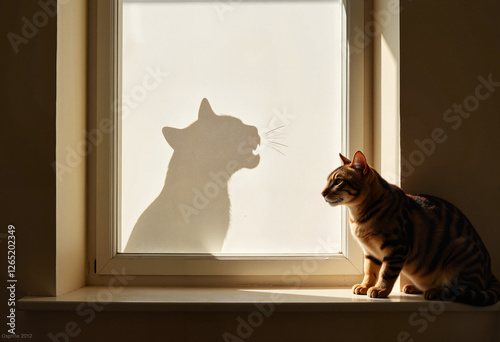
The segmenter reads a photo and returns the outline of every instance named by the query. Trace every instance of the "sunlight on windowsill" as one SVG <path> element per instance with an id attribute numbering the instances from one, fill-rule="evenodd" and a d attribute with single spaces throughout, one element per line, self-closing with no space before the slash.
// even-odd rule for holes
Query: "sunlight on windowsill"
<path id="1" fill-rule="evenodd" d="M 19 300 L 18 307 L 22 310 L 65 311 L 73 311 L 83 304 L 95 303 L 107 311 L 157 311 L 208 312 L 212 311 L 225 312 L 236 312 L 255 310 L 256 304 L 263 304 L 272 305 L 274 311 L 291 312 L 349 312 L 414 311 L 421 307 L 435 306 L 439 305 L 442 309 L 451 312 L 482 311 L 500 312 L 500 302 L 493 306 L 481 308 L 455 303 L 432 302 L 424 300 L 421 295 L 410 295 L 395 291 L 386 299 L 372 299 L 365 296 L 353 295 L 350 288 L 199 288 L 130 287 L 102 287 L 92 286 L 79 289 L 57 297 L 40 297 L 28 296 Z"/>

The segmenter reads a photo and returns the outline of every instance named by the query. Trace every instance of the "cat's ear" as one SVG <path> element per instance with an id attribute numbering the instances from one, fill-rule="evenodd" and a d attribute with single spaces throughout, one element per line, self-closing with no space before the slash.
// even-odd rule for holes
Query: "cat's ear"
<path id="1" fill-rule="evenodd" d="M 351 167 L 358 171 L 362 172 L 364 176 L 365 175 L 367 174 L 369 170 L 369 166 L 368 165 L 365 157 L 361 151 L 357 151 L 355 154 L 351 163 Z"/>
<path id="2" fill-rule="evenodd" d="M 346 165 L 351 163 L 351 160 L 350 160 L 342 155 L 340 152 L 339 155 L 343 163 L 343 165 Z"/>
<path id="3" fill-rule="evenodd" d="M 182 129 L 180 129 L 169 127 L 163 127 L 162 132 L 166 140 L 171 147 L 175 150 L 179 142 L 182 141 L 181 135 L 182 133 Z"/>
<path id="4" fill-rule="evenodd" d="M 199 120 L 208 119 L 216 115 L 213 111 L 207 99 L 205 98 L 204 97 L 200 105 L 198 117 Z"/>

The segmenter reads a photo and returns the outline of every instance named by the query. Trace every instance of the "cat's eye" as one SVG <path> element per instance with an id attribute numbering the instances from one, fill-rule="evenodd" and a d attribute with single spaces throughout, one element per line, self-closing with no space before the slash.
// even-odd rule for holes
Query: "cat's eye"
<path id="1" fill-rule="evenodd" d="M 335 179 L 333 183 L 334 186 L 341 184 L 343 181 L 342 179 Z"/>

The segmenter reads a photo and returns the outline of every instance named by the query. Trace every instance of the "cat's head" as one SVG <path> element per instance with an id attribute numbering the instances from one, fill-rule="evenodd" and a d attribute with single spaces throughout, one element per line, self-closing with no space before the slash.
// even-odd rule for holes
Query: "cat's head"
<path id="1" fill-rule="evenodd" d="M 359 151 L 355 153 L 352 161 L 340 154 L 343 165 L 331 172 L 327 179 L 327 184 L 325 188 L 321 193 L 327 203 L 333 206 L 342 205 L 340 204 L 348 205 L 357 204 L 360 200 L 363 194 L 373 180 L 375 172 L 368 164 L 365 157 L 362 152 Z"/>
<path id="2" fill-rule="evenodd" d="M 214 113 L 207 99 L 203 99 L 199 109 L 198 120 L 186 128 L 182 129 L 167 127 L 163 128 L 164 137 L 177 154 L 181 154 L 190 161 L 191 167 L 197 166 L 212 171 L 224 169 L 231 174 L 242 168 L 254 168 L 260 163 L 260 157 L 256 152 L 261 140 L 256 127 L 244 124 L 240 119 L 226 115 L 218 115 Z"/>

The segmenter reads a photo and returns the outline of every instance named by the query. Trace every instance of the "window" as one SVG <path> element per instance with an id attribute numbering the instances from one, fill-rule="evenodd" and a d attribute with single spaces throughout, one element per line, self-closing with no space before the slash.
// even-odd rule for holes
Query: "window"
<path id="1" fill-rule="evenodd" d="M 349 73 L 355 63 L 362 63 L 363 56 L 348 55 L 348 18 L 361 11 L 348 3 L 336 0 L 314 1 L 202 1 L 198 2 L 162 1 L 98 1 L 100 17 L 97 21 L 95 76 L 103 81 L 97 83 L 95 128 L 105 121 L 112 129 L 97 150 L 95 171 L 95 227 L 90 255 L 96 255 L 96 274 L 109 274 L 112 269 L 125 268 L 127 273 L 143 275 L 282 276 L 295 273 L 293 265 L 313 260 L 308 275 L 361 275 L 361 251 L 347 231 L 346 212 L 326 205 L 320 196 L 327 174 L 339 164 L 338 152 L 346 153 L 363 146 L 364 115 L 352 111 L 353 103 L 363 98 L 363 91 L 353 94 L 352 87 L 364 88 L 362 72 Z"/>
<path id="2" fill-rule="evenodd" d="M 342 150 L 341 31 L 340 2 L 333 0 L 320 2 L 239 2 L 230 13 L 218 2 L 153 2 L 127 1 L 123 2 L 122 41 L 122 95 L 121 138 L 121 178 L 118 185 L 121 195 L 121 238 L 119 252 L 266 253 L 314 253 L 320 240 L 329 242 L 328 253 L 340 253 L 341 211 L 324 205 L 319 192 L 324 186 L 325 177 L 339 160 L 333 151 Z M 197 117 L 202 98 L 209 99 L 201 109 L 200 116 L 211 112 L 229 114 L 231 118 L 218 116 L 209 121 Z"/>

